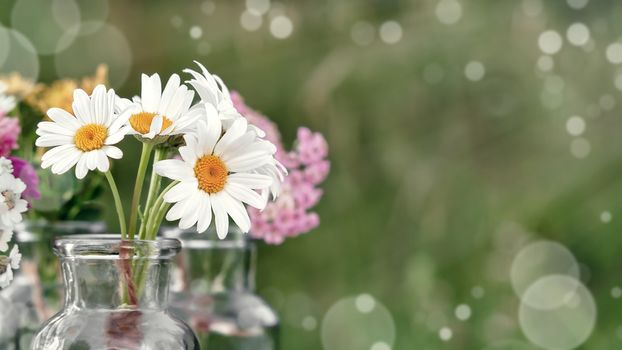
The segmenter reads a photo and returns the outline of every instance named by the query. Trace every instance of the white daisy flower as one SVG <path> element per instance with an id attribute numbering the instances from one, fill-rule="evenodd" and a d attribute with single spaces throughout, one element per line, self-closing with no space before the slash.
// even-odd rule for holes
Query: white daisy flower
<path id="1" fill-rule="evenodd" d="M 65 173 L 75 165 L 75 174 L 78 179 L 84 178 L 88 172 L 97 169 L 102 172 L 108 172 L 110 165 L 108 157 L 119 160 L 123 154 L 121 150 L 114 145 L 121 141 L 129 130 L 125 125 L 130 116 L 129 111 L 126 111 L 120 115 L 114 114 L 116 93 L 111 89 L 107 91 L 103 85 L 98 85 L 90 97 L 82 89 L 76 89 L 72 106 L 75 116 L 60 108 L 51 108 L 47 113 L 52 122 L 45 121 L 38 124 L 36 146 L 41 147 L 53 147 L 42 156 L 42 168 L 51 167 L 52 173 L 57 174 Z"/>
<path id="2" fill-rule="evenodd" d="M 23 181 L 14 177 L 10 174 L 7 173 L 0 175 L 0 227 L 12 228 L 23 220 L 21 214 L 27 210 L 27 201 L 21 198 L 21 194 L 27 188 Z"/>
<path id="3" fill-rule="evenodd" d="M 5 226 L 0 225 L 0 252 L 4 252 L 8 250 L 8 244 L 12 238 L 13 234 L 13 232 L 12 228 L 8 227 L 3 227 Z"/>
<path id="4" fill-rule="evenodd" d="M 228 129 L 233 121 L 243 117 L 234 106 L 228 89 L 219 77 L 210 73 L 201 63 L 194 61 L 200 67 L 202 74 L 188 68 L 183 71 L 192 75 L 194 79 L 187 81 L 198 93 L 202 104 L 208 103 L 215 109 L 209 113 L 217 113 L 220 117 L 225 129 Z M 197 105 L 194 109 L 199 111 L 205 106 Z"/>
<path id="5" fill-rule="evenodd" d="M 11 160 L 8 159 L 4 157 L 0 157 L 0 175 L 5 174 L 12 174 L 13 172 L 13 166 Z"/>
<path id="6" fill-rule="evenodd" d="M 13 278 L 13 270 L 18 269 L 20 264 L 22 255 L 19 252 L 17 245 L 14 245 L 10 252 L 8 257 L 4 256 L 0 256 L 0 288 L 4 288 L 8 287 Z"/>
<path id="7" fill-rule="evenodd" d="M 130 101 L 124 98 L 116 102 L 117 108 L 130 110 L 129 126 L 131 126 L 130 134 L 140 135 L 142 138 L 153 139 L 157 136 L 164 136 L 182 134 L 192 129 L 197 116 L 188 112 L 194 97 L 194 92 L 190 90 L 184 85 L 180 83 L 180 77 L 176 74 L 172 74 L 162 92 L 161 80 L 158 74 L 150 76 L 143 74 L 142 79 L 141 97 Z"/>
<path id="8" fill-rule="evenodd" d="M 5 114 L 11 111 L 15 108 L 16 104 L 16 100 L 15 97 L 6 95 L 6 92 L 8 88 L 6 84 L 4 82 L 0 82 L 0 113 L 4 113 Z"/>
<path id="9" fill-rule="evenodd" d="M 207 123 L 201 119 L 197 124 L 197 133 L 184 135 L 186 145 L 179 148 L 182 160 L 173 159 L 160 161 L 155 164 L 154 169 L 158 174 L 179 182 L 165 194 L 164 200 L 169 203 L 175 203 L 166 216 L 167 220 L 172 221 L 180 219 L 179 228 L 186 229 L 196 224 L 198 232 L 205 232 L 211 224 L 213 211 L 218 236 L 223 239 L 227 235 L 230 216 L 238 227 L 247 233 L 251 225 L 244 203 L 259 209 L 265 208 L 266 200 L 256 190 L 261 191 L 271 187 L 273 180 L 270 176 L 256 173 L 256 169 L 274 161 L 275 146 L 257 138 L 255 131 L 249 129 L 245 118 L 238 118 L 224 134 L 221 119 L 210 113 Z"/>

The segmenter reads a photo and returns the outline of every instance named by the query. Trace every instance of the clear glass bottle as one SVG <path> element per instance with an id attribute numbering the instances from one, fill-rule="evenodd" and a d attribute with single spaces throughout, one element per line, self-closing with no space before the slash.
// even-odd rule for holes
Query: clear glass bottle
<path id="1" fill-rule="evenodd" d="M 192 331 L 184 322 L 173 316 L 167 311 L 169 283 L 169 275 L 172 259 L 181 249 L 180 241 L 173 239 L 159 239 L 155 241 L 121 241 L 118 235 L 76 235 L 59 238 L 55 242 L 54 250 L 61 260 L 62 273 L 66 291 L 64 305 L 61 311 L 46 322 L 34 338 L 32 350 L 89 349 L 122 349 L 126 350 L 159 349 L 199 349 L 199 345 Z M 143 283 L 130 283 L 138 277 Z"/>
<path id="2" fill-rule="evenodd" d="M 62 299 L 62 281 L 60 277 L 60 266 L 51 248 L 54 238 L 61 235 L 106 233 L 106 224 L 102 221 L 66 221 L 50 222 L 43 220 L 30 221 L 26 220 L 18 225 L 15 229 L 14 237 L 22 255 L 21 268 L 15 271 L 14 279 L 11 285 L 5 289 L 0 291 L 0 298 L 8 302 L 14 310 L 11 314 L 3 313 L 0 317 L 0 324 L 9 322 L 17 326 L 9 328 L 14 330 L 14 334 L 8 335 L 8 332 L 0 332 L 0 342 L 11 343 L 11 348 L 17 350 L 30 349 L 30 344 L 35 333 L 41 326 L 43 322 L 60 310 Z"/>
<path id="3" fill-rule="evenodd" d="M 231 230 L 225 240 L 219 240 L 213 230 L 200 234 L 192 230 L 182 230 L 175 228 L 166 228 L 162 230 L 163 236 L 182 240 L 183 251 L 177 258 L 176 270 L 173 274 L 172 285 L 171 309 L 189 324 L 195 332 L 203 349 L 236 350 L 279 350 L 279 318 L 267 303 L 254 293 L 254 283 L 256 252 L 254 243 L 239 231 Z"/>

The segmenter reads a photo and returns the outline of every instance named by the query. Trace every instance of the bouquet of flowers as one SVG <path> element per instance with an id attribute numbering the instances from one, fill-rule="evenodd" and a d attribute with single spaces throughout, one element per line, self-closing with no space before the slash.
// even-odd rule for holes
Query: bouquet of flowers
<path id="1" fill-rule="evenodd" d="M 8 287 L 13 278 L 13 270 L 18 269 L 20 264 L 21 257 L 18 246 L 14 244 L 6 256 L 6 254 L 9 249 L 9 244 L 12 238 L 14 227 L 22 221 L 22 215 L 27 209 L 27 202 L 22 197 L 26 187 L 23 181 L 13 175 L 14 171 L 12 163 L 10 160 L 4 157 L 0 157 L 0 288 L 4 288 Z"/>

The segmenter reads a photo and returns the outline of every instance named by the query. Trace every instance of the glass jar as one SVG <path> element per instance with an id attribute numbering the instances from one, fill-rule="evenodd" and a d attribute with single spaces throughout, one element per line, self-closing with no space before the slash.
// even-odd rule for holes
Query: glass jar
<path id="1" fill-rule="evenodd" d="M 105 233 L 107 228 L 103 221 L 67 221 L 49 222 L 44 220 L 28 221 L 19 224 L 15 229 L 14 235 L 22 256 L 20 269 L 16 270 L 14 279 L 10 286 L 0 292 L 0 297 L 9 302 L 14 310 L 8 321 L 0 320 L 0 323 L 9 322 L 16 324 L 14 333 L 10 337 L 12 343 L 11 348 L 16 350 L 25 349 L 30 349 L 30 344 L 35 333 L 41 326 L 43 322 L 60 310 L 62 299 L 62 282 L 60 278 L 60 266 L 51 248 L 54 238 L 61 235 Z M 0 337 L 0 339 L 8 339 L 6 335 Z M 16 319 L 15 315 L 20 315 Z"/>
<path id="2" fill-rule="evenodd" d="M 183 251 L 177 258 L 176 270 L 173 274 L 172 285 L 171 309 L 191 326 L 195 332 L 203 349 L 236 350 L 270 350 L 279 349 L 279 323 L 278 316 L 268 304 L 254 293 L 254 283 L 256 252 L 255 245 L 242 232 L 231 229 L 225 240 L 218 239 L 215 231 L 210 230 L 205 233 L 199 234 L 192 230 L 182 230 L 175 228 L 166 228 L 162 230 L 162 236 L 179 239 L 182 243 Z"/>
<path id="3" fill-rule="evenodd" d="M 200 349 L 191 329 L 183 322 L 167 312 L 170 267 L 172 259 L 182 247 L 177 239 L 159 239 L 155 241 L 121 241 L 119 235 L 75 235 L 58 238 L 55 242 L 54 251 L 60 257 L 62 274 L 66 291 L 63 309 L 45 323 L 33 340 L 32 350 L 82 349 L 122 349 L 126 350 L 153 349 Z M 139 280 L 143 283 L 132 283 Z"/>

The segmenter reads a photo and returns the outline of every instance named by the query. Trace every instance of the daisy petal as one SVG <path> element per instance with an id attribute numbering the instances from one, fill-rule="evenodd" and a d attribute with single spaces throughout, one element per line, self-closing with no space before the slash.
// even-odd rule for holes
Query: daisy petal
<path id="1" fill-rule="evenodd" d="M 197 232 L 202 233 L 206 231 L 209 227 L 211 223 L 212 217 L 212 213 L 210 196 L 207 194 L 202 192 L 201 195 L 202 196 L 201 200 L 201 204 L 197 211 L 198 211 L 199 215 L 197 226 Z"/>
<path id="2" fill-rule="evenodd" d="M 144 74 L 141 77 L 142 82 L 141 83 L 141 101 L 144 112 L 156 113 L 158 109 L 161 97 L 161 83 L 159 75 L 155 74 L 150 77 Z"/>
<path id="3" fill-rule="evenodd" d="M 76 130 L 81 126 L 80 122 L 73 115 L 66 111 L 62 109 L 58 108 L 50 108 L 47 113 L 51 120 L 57 123 L 62 127 L 67 129 Z"/>
<path id="4" fill-rule="evenodd" d="M 158 175 L 179 181 L 186 180 L 194 180 L 194 174 L 193 170 L 187 164 L 180 160 L 174 159 L 169 159 L 157 162 L 154 166 L 154 170 Z"/>
<path id="5" fill-rule="evenodd" d="M 246 234 L 250 229 L 251 224 L 250 219 L 246 210 L 242 204 L 238 201 L 234 199 L 226 193 L 220 192 L 218 195 L 220 202 L 238 227 Z"/>
<path id="6" fill-rule="evenodd" d="M 220 239 L 224 239 L 228 233 L 229 221 L 226 209 L 224 208 L 219 196 L 215 195 L 210 195 L 210 199 L 216 225 L 217 234 Z"/>
<path id="7" fill-rule="evenodd" d="M 181 201 L 189 197 L 192 193 L 197 191 L 197 183 L 187 182 L 180 182 L 171 188 L 164 196 L 164 201 L 168 203 L 173 203 Z"/>
<path id="8" fill-rule="evenodd" d="M 121 159 L 123 155 L 123 153 L 118 147 L 114 146 L 104 146 L 103 149 L 106 155 L 111 158 L 116 159 Z"/>
<path id="9" fill-rule="evenodd" d="M 264 209 L 267 203 L 267 198 L 262 197 L 260 194 L 252 190 L 247 187 L 240 185 L 236 183 L 231 182 L 227 184 L 224 190 L 233 198 L 245 203 L 260 210 Z"/>
<path id="10" fill-rule="evenodd" d="M 245 187 L 252 189 L 262 189 L 270 187 L 270 186 L 274 180 L 269 176 L 260 174 L 242 173 L 237 173 L 229 175 L 228 180 L 232 183 L 238 184 Z"/>

